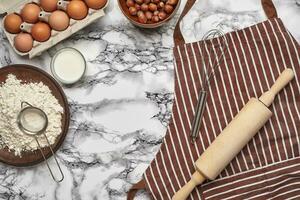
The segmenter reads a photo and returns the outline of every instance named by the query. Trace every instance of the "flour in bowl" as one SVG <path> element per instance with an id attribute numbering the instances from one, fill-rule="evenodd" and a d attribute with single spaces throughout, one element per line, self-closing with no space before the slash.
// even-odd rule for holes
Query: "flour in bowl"
<path id="1" fill-rule="evenodd" d="M 41 82 L 39 83 L 23 83 L 10 73 L 5 82 L 0 85 L 0 147 L 3 148 L 7 147 L 14 152 L 16 156 L 22 156 L 22 152 L 27 151 L 38 150 L 38 145 L 36 142 L 34 137 L 24 134 L 19 128 L 17 124 L 17 117 L 22 108 L 21 107 L 21 102 L 25 101 L 36 107 L 42 109 L 46 114 L 48 118 L 48 126 L 45 132 L 46 135 L 49 140 L 50 144 L 54 144 L 56 139 L 61 133 L 61 122 L 63 111 L 63 109 L 56 98 L 52 94 L 49 88 Z M 39 135 L 38 138 L 39 142 L 42 147 L 49 146 L 43 135 Z"/>

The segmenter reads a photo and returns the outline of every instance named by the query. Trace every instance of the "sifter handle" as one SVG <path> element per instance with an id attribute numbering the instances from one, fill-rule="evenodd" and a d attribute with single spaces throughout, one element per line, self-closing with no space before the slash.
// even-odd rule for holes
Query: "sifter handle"
<path id="1" fill-rule="evenodd" d="M 263 94 L 259 99 L 259 100 L 267 106 L 270 106 L 273 102 L 276 95 L 294 78 L 294 73 L 292 69 L 291 68 L 287 68 L 282 72 L 273 85 L 270 90 Z"/>
<path id="2" fill-rule="evenodd" d="M 54 175 L 51 169 L 47 159 L 39 142 L 37 137 L 35 137 L 35 139 L 39 147 L 39 149 L 47 166 L 50 173 L 54 181 L 58 183 L 62 182 L 64 178 L 64 175 L 60 166 L 57 159 L 55 154 L 47 137 L 44 132 L 44 134 L 43 134 L 46 139 L 47 142 L 49 146 L 50 150 L 59 170 L 61 177 L 60 179 L 57 179 Z"/>

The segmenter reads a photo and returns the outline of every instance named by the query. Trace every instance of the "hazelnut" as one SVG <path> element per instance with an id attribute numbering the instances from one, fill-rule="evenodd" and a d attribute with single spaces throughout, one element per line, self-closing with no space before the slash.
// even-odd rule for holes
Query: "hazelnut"
<path id="1" fill-rule="evenodd" d="M 137 14 L 137 16 L 139 16 L 145 13 L 142 11 L 138 11 Z"/>
<path id="2" fill-rule="evenodd" d="M 130 8 L 128 7 L 133 7 L 135 4 L 134 0 L 127 0 L 126 3 L 127 7 Z"/>
<path id="3" fill-rule="evenodd" d="M 152 1 L 150 0 L 144 0 L 145 5 L 146 4 L 148 4 Z"/>
<path id="4" fill-rule="evenodd" d="M 158 7 L 160 8 L 164 8 L 165 5 L 164 2 L 159 2 Z"/>
<path id="5" fill-rule="evenodd" d="M 173 6 L 172 6 L 168 4 L 166 6 L 165 4 L 164 11 L 169 14 L 173 12 L 174 9 Z"/>
<path id="6" fill-rule="evenodd" d="M 135 0 L 136 3 L 140 5 L 144 3 L 144 0 Z"/>
<path id="7" fill-rule="evenodd" d="M 178 2 L 178 0 L 168 0 L 167 3 L 167 4 L 175 6 L 173 5 L 176 5 Z"/>
<path id="8" fill-rule="evenodd" d="M 135 9 L 136 7 L 137 11 L 140 11 L 141 10 L 141 6 L 139 4 L 135 4 Z"/>
<path id="9" fill-rule="evenodd" d="M 154 15 L 152 18 L 152 22 L 156 23 L 159 22 L 159 17 Z"/>
<path id="10" fill-rule="evenodd" d="M 143 3 L 141 6 L 141 10 L 145 12 L 148 11 L 149 7 L 147 4 Z"/>
<path id="11" fill-rule="evenodd" d="M 129 7 L 129 11 L 130 15 L 134 16 L 137 15 L 138 10 L 134 7 Z"/>
<path id="12" fill-rule="evenodd" d="M 140 11 L 136 14 L 138 15 L 138 21 L 141 23 L 145 23 L 143 24 L 147 23 L 147 19 L 144 13 L 145 12 Z"/>
<path id="13" fill-rule="evenodd" d="M 150 3 L 149 6 L 149 10 L 153 12 L 156 11 L 157 11 L 157 5 L 153 3 Z"/>
<path id="14" fill-rule="evenodd" d="M 156 16 L 158 16 L 159 12 L 160 11 L 155 11 L 152 13 Z"/>
<path id="15" fill-rule="evenodd" d="M 161 1 L 159 0 L 151 0 L 152 3 L 157 4 Z"/>
<path id="16" fill-rule="evenodd" d="M 162 20 L 166 19 L 167 15 L 164 11 L 160 11 L 162 12 L 159 12 L 158 16 L 160 20 Z"/>
<path id="17" fill-rule="evenodd" d="M 153 13 L 149 11 L 148 10 L 145 14 L 146 18 L 149 20 L 151 20 L 153 16 Z"/>

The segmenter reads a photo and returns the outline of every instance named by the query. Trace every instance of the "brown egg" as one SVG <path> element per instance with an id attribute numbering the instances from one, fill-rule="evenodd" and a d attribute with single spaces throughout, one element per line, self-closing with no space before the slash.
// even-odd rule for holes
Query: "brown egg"
<path id="1" fill-rule="evenodd" d="M 32 36 L 34 39 L 35 40 L 40 42 L 44 42 L 46 41 L 50 38 L 51 34 L 51 29 L 48 24 L 47 24 L 43 22 L 39 22 L 37 23 L 32 27 L 31 32 Z"/>
<path id="2" fill-rule="evenodd" d="M 86 5 L 83 1 L 77 0 L 73 0 L 72 2 L 71 0 L 67 6 L 67 13 L 71 18 L 76 20 L 80 20 L 86 17 L 88 13 L 88 9 Z"/>
<path id="3" fill-rule="evenodd" d="M 33 3 L 28 3 L 30 4 L 26 4 L 21 11 L 21 16 L 22 18 L 25 22 L 30 23 L 32 24 L 37 22 L 39 18 L 39 14 L 41 11 L 40 7 L 37 5 Z"/>
<path id="4" fill-rule="evenodd" d="M 103 8 L 106 4 L 107 2 L 107 0 L 85 0 L 85 2 L 89 8 L 96 9 L 96 10 L 99 9 Z"/>
<path id="5" fill-rule="evenodd" d="M 18 15 L 14 13 L 10 14 L 5 17 L 4 23 L 4 26 L 6 31 L 13 34 L 17 34 L 17 33 L 21 32 L 20 26 L 22 23 L 22 18 Z"/>
<path id="6" fill-rule="evenodd" d="M 69 16 L 64 12 L 59 10 L 57 10 L 52 13 L 49 18 L 49 24 L 51 27 L 53 29 L 57 31 L 62 31 L 68 28 L 70 20 Z"/>
<path id="7" fill-rule="evenodd" d="M 28 52 L 32 49 L 33 45 L 33 39 L 31 35 L 27 33 L 19 33 L 14 39 L 14 45 L 17 50 L 24 53 Z"/>
<path id="8" fill-rule="evenodd" d="M 47 12 L 52 12 L 56 10 L 57 10 L 57 6 L 58 0 L 40 0 L 40 5 L 43 10 Z"/>

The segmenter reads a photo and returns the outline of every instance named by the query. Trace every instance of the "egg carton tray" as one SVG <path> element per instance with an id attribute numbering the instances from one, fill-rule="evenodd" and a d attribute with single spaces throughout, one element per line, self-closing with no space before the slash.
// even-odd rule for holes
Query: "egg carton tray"
<path id="1" fill-rule="evenodd" d="M 109 4 L 109 0 L 108 0 L 106 4 L 102 9 L 96 10 L 89 8 L 88 14 L 84 19 L 80 20 L 76 20 L 70 19 L 70 25 L 67 29 L 63 31 L 59 31 L 51 30 L 51 36 L 48 41 L 42 42 L 34 41 L 33 46 L 33 47 L 29 52 L 23 53 L 17 50 L 14 46 L 14 37 L 18 34 L 12 34 L 6 31 L 4 27 L 4 22 L 6 15 L 2 20 L 2 25 L 4 32 L 6 35 L 12 47 L 17 54 L 22 56 L 26 56 L 28 55 L 30 59 L 41 54 L 41 53 L 55 45 L 61 41 L 69 37 L 73 34 L 99 19 L 104 16 L 105 16 L 105 12 L 104 10 L 107 6 Z M 38 4 L 40 0 L 25 0 L 27 1 L 22 1 L 16 4 L 9 3 L 13 7 L 7 8 L 5 9 L 3 5 L 0 5 L 0 12 L 6 10 L 7 15 L 8 14 L 13 13 L 20 13 L 21 10 L 25 4 L 33 2 Z"/>

